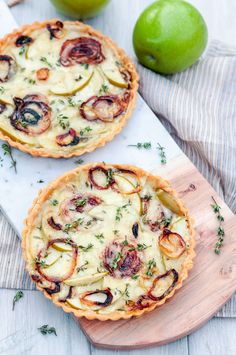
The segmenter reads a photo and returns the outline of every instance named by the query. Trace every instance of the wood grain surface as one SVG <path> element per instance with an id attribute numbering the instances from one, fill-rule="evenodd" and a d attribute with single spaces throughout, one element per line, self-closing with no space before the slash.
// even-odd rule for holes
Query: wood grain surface
<path id="1" fill-rule="evenodd" d="M 159 169 L 154 172 L 168 179 L 179 193 L 195 221 L 196 235 L 196 256 L 193 269 L 182 287 L 166 304 L 139 318 L 129 320 L 111 321 L 102 322 L 83 319 L 79 320 L 80 326 L 91 342 L 97 346 L 119 349 L 140 348 L 168 343 L 189 334 L 201 326 L 217 312 L 232 295 L 236 289 L 236 218 L 194 166 L 185 156 L 182 155 L 172 161 L 165 167 Z M 216 234 L 218 222 L 211 208 L 212 195 L 222 207 L 221 212 L 224 217 L 225 241 L 220 255 L 215 255 L 214 246 L 217 239 Z"/>

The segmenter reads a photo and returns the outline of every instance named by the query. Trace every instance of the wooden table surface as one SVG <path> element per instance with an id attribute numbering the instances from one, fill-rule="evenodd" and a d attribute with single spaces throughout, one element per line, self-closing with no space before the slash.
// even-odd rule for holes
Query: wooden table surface
<path id="1" fill-rule="evenodd" d="M 169 345 L 145 350 L 127 351 L 114 351 L 97 349 L 90 345 L 77 325 L 70 316 L 55 307 L 38 292 L 34 291 L 24 291 L 24 297 L 12 312 L 12 300 L 15 294 L 14 290 L 0 289 L 0 354 L 15 355 L 21 354 L 48 355 L 53 353 L 57 355 L 86 355 L 90 354 L 97 355 L 117 355 L 121 354 L 128 355 L 173 355 L 203 355 L 207 354 L 222 355 L 236 355 L 236 318 L 215 318 L 210 321 L 202 328 L 193 334 Z M 139 14 L 153 0 L 112 0 L 105 12 L 100 16 L 88 22 L 98 29 L 109 35 L 132 56 L 133 54 L 131 41 L 133 26 Z M 236 30 L 233 16 L 236 12 L 236 0 L 191 0 L 190 2 L 196 6 L 202 13 L 208 25 L 210 39 L 218 39 L 226 43 L 236 46 Z M 18 23 L 22 24 L 54 17 L 61 17 L 50 4 L 48 0 L 24 0 L 24 3 L 13 8 L 12 11 Z M 51 335 L 45 336 L 41 335 L 37 328 L 44 324 L 48 324 L 56 328 L 58 336 Z M 0 219 L 2 233 L 13 233 L 9 228 L 5 219 Z"/>

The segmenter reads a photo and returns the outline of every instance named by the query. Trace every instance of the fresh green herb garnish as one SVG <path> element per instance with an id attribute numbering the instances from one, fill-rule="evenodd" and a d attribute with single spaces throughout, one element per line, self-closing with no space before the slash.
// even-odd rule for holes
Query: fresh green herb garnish
<path id="1" fill-rule="evenodd" d="M 28 80 L 29 84 L 34 85 L 36 82 L 34 79 L 30 78 Z"/>
<path id="2" fill-rule="evenodd" d="M 58 205 L 58 200 L 54 199 L 52 201 L 51 199 L 51 204 L 54 206 Z"/>
<path id="3" fill-rule="evenodd" d="M 40 61 L 46 64 L 51 68 L 52 68 L 52 64 L 48 61 L 46 57 L 42 57 L 41 56 Z"/>
<path id="4" fill-rule="evenodd" d="M 77 272 L 84 271 L 87 269 L 87 265 L 90 263 L 86 260 L 84 264 L 83 264 L 79 267 L 77 267 Z"/>
<path id="5" fill-rule="evenodd" d="M 100 234 L 96 234 L 95 237 L 99 240 L 105 239 L 104 238 L 104 234 L 102 233 Z"/>
<path id="6" fill-rule="evenodd" d="M 84 206 L 86 204 L 87 200 L 85 199 L 78 199 L 74 202 L 76 207 Z"/>
<path id="7" fill-rule="evenodd" d="M 76 82 L 80 81 L 83 77 L 80 75 L 79 76 L 79 77 L 75 79 Z"/>
<path id="8" fill-rule="evenodd" d="M 159 155 L 161 159 L 161 164 L 166 164 L 167 161 L 165 152 L 165 148 L 158 143 L 157 148 L 159 151 Z"/>
<path id="9" fill-rule="evenodd" d="M 163 218 L 161 222 L 162 225 L 164 225 L 164 227 L 170 226 L 169 225 L 171 222 L 172 218 Z"/>
<path id="10" fill-rule="evenodd" d="M 114 173 L 112 169 L 110 167 L 107 171 L 107 185 L 108 185 L 113 181 L 113 177 Z"/>
<path id="11" fill-rule="evenodd" d="M 152 145 L 151 146 L 151 142 L 147 142 L 141 143 L 140 142 L 138 143 L 133 145 L 133 144 L 127 146 L 131 147 L 135 147 L 139 149 L 151 149 Z"/>
<path id="12" fill-rule="evenodd" d="M 23 55 L 24 54 L 26 49 L 25 46 L 22 46 L 19 51 L 19 55 Z"/>
<path id="13" fill-rule="evenodd" d="M 92 131 L 92 128 L 88 126 L 86 127 L 80 131 L 80 136 L 83 136 L 84 134 L 89 132 Z"/>
<path id="14" fill-rule="evenodd" d="M 83 67 L 87 70 L 89 68 L 89 64 L 87 63 L 85 63 L 80 65 L 85 66 Z"/>
<path id="15" fill-rule="evenodd" d="M 146 201 L 150 201 L 152 199 L 152 195 L 147 194 L 145 195 L 144 195 L 143 199 Z"/>
<path id="16" fill-rule="evenodd" d="M 69 97 L 67 98 L 69 106 L 74 107 L 76 106 L 75 102 L 73 101 L 73 97 Z"/>
<path id="17" fill-rule="evenodd" d="M 127 207 L 131 205 L 130 200 L 128 203 L 122 206 L 117 208 L 116 213 L 115 221 L 116 219 L 116 221 L 120 221 L 123 216 L 122 211 L 122 210 L 126 210 Z"/>
<path id="18" fill-rule="evenodd" d="M 137 246 L 137 250 L 140 251 L 147 249 L 147 248 L 151 246 L 147 246 L 144 242 L 143 244 L 138 243 Z"/>
<path id="19" fill-rule="evenodd" d="M 224 219 L 220 211 L 221 209 L 220 205 L 218 205 L 216 201 L 212 195 L 212 199 L 214 203 L 215 204 L 211 204 L 213 211 L 216 215 L 218 222 L 219 220 L 219 225 L 217 229 L 217 233 L 218 239 L 215 245 L 215 250 L 214 248 L 215 253 L 219 255 L 220 254 L 222 245 L 223 245 L 225 233 L 223 225 Z"/>
<path id="20" fill-rule="evenodd" d="M 125 289 L 124 294 L 128 299 L 130 296 L 128 290 L 129 284 L 126 284 L 126 288 Z"/>
<path id="21" fill-rule="evenodd" d="M 125 236 L 125 240 L 121 243 L 125 246 L 127 246 L 129 244 L 127 238 L 127 236 Z"/>
<path id="22" fill-rule="evenodd" d="M 92 249 L 93 248 L 93 244 L 91 243 L 89 243 L 87 247 L 83 246 L 79 246 L 79 248 L 85 252 L 86 252 Z"/>
<path id="23" fill-rule="evenodd" d="M 12 154 L 12 150 L 9 144 L 7 143 L 3 143 L 2 146 L 3 151 L 5 156 L 9 156 L 11 160 L 11 167 L 13 167 L 15 171 L 16 174 L 17 172 L 16 166 L 17 162 L 14 159 Z"/>
<path id="24" fill-rule="evenodd" d="M 107 85 L 103 83 L 99 91 L 101 93 L 99 94 L 106 93 L 107 93 L 109 89 Z"/>
<path id="25" fill-rule="evenodd" d="M 38 328 L 38 329 L 41 333 L 41 334 L 45 335 L 50 334 L 55 334 L 53 335 L 57 336 L 56 329 L 53 327 L 49 327 L 48 325 L 44 325 Z"/>
<path id="26" fill-rule="evenodd" d="M 35 264 L 36 264 L 40 265 L 43 269 L 46 265 L 46 263 L 45 259 L 38 260 L 40 259 L 37 257 L 36 256 L 34 260 Z"/>
<path id="27" fill-rule="evenodd" d="M 0 86 L 0 94 L 3 94 L 5 91 L 4 87 Z"/>
<path id="28" fill-rule="evenodd" d="M 151 277 L 153 274 L 153 270 L 156 266 L 156 263 L 154 259 L 151 259 L 150 261 L 149 259 L 148 266 L 147 270 L 146 275 Z"/>
<path id="29" fill-rule="evenodd" d="M 130 277 L 134 280 L 137 280 L 139 277 L 139 275 L 137 274 Z"/>
<path id="30" fill-rule="evenodd" d="M 24 297 L 23 291 L 19 290 L 21 291 L 17 291 L 13 299 L 12 311 L 14 311 L 16 302 L 17 302 L 22 298 Z"/>
<path id="31" fill-rule="evenodd" d="M 63 130 L 64 129 L 65 129 L 69 127 L 69 123 L 68 119 L 69 119 L 68 117 L 62 114 L 59 114 L 58 119 L 59 119 L 59 123 Z"/>
<path id="32" fill-rule="evenodd" d="M 118 252 L 112 261 L 111 266 L 112 269 L 116 269 L 118 267 L 118 263 L 122 258 L 123 256 L 121 252 Z"/>

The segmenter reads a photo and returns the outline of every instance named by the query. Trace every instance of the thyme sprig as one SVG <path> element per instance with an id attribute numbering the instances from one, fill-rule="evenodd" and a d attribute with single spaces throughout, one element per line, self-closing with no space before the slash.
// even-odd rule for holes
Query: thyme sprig
<path id="1" fill-rule="evenodd" d="M 223 245 L 225 233 L 223 225 L 224 219 L 220 211 L 221 210 L 221 206 L 217 203 L 213 196 L 212 195 L 212 199 L 214 203 L 215 204 L 211 204 L 213 211 L 216 215 L 217 220 L 219 221 L 219 225 L 216 231 L 218 239 L 215 245 L 215 249 L 214 250 L 217 255 L 219 255 L 220 254 L 222 245 Z"/>
<path id="2" fill-rule="evenodd" d="M 166 157 L 165 148 L 158 143 L 157 146 L 158 151 L 159 149 L 159 154 L 161 161 L 160 159 L 161 163 L 162 164 L 166 164 L 167 160 Z"/>
<path id="3" fill-rule="evenodd" d="M 17 291 L 13 299 L 12 311 L 14 311 L 16 302 L 18 302 L 22 297 L 23 299 L 24 295 L 23 291 L 19 290 L 20 291 Z"/>
<path id="4" fill-rule="evenodd" d="M 2 146 L 3 151 L 5 156 L 9 156 L 11 160 L 11 167 L 13 167 L 16 174 L 17 174 L 17 170 L 16 166 L 17 162 L 16 161 L 13 157 L 12 152 L 12 150 L 9 144 L 7 143 L 3 143 Z"/>
<path id="5" fill-rule="evenodd" d="M 53 334 L 56 336 L 57 336 L 56 329 L 53 327 L 49 327 L 49 325 L 44 325 L 38 328 L 38 329 L 41 333 L 42 335 Z"/>
<path id="6" fill-rule="evenodd" d="M 151 142 L 142 142 L 144 143 L 139 142 L 136 144 L 131 144 L 127 146 L 130 147 L 135 147 L 139 149 L 147 149 L 147 150 L 151 149 L 152 145 L 151 146 Z"/>

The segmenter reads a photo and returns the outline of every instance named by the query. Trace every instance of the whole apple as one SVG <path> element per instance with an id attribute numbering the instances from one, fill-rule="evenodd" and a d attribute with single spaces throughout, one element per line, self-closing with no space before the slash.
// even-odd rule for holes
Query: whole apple
<path id="1" fill-rule="evenodd" d="M 197 9 L 187 2 L 182 0 L 159 0 L 147 7 L 137 20 L 133 34 L 133 43 L 135 52 L 141 64 L 157 72 L 164 74 L 172 74 L 184 70 L 196 62 L 201 55 L 205 48 L 207 43 L 208 33 L 206 24 L 203 18 Z"/>
<path id="2" fill-rule="evenodd" d="M 109 2 L 111 0 L 50 0 L 53 5 L 55 6 L 58 11 L 65 15 L 75 19 L 84 19 L 93 17 L 99 14 L 103 9 Z"/>

